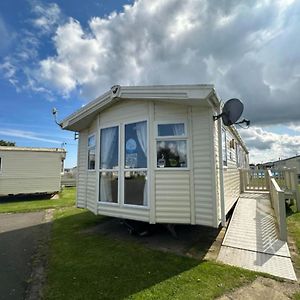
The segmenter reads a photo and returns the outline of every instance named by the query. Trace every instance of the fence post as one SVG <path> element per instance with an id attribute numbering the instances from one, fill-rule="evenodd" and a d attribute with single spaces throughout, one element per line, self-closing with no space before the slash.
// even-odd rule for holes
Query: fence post
<path id="1" fill-rule="evenodd" d="M 296 205 L 298 213 L 300 210 L 300 193 L 298 183 L 297 169 L 294 169 L 293 172 L 293 181 L 294 185 L 293 183 L 295 189 Z"/>
<path id="2" fill-rule="evenodd" d="M 286 214 L 285 199 L 284 192 L 280 191 L 278 191 L 278 195 L 279 219 L 279 235 L 281 240 L 283 241 L 287 241 L 287 229 Z"/>
<path id="3" fill-rule="evenodd" d="M 267 190 L 270 191 L 270 181 L 269 170 L 265 170 L 265 174 L 266 186 Z"/>
<path id="4" fill-rule="evenodd" d="M 244 170 L 240 169 L 240 191 L 242 194 L 245 190 L 244 185 L 244 175 L 243 177 Z"/>

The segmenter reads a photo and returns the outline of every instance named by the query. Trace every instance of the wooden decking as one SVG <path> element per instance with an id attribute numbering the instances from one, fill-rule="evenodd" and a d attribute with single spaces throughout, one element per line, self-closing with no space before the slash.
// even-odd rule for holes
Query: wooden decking
<path id="1" fill-rule="evenodd" d="M 227 264 L 237 266 L 256 271 L 268 273 L 280 277 L 292 280 L 297 280 L 293 267 L 287 243 L 278 239 L 278 231 L 272 207 L 270 201 L 269 192 L 258 191 L 252 192 L 252 191 L 241 194 L 229 225 L 225 235 L 219 255 L 218 260 Z"/>

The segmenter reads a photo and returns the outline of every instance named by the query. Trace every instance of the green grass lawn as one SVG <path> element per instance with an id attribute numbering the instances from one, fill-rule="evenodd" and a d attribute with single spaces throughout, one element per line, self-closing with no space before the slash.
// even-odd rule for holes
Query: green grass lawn
<path id="1" fill-rule="evenodd" d="M 105 217 L 95 216 L 90 212 L 73 208 L 68 208 L 55 211 L 48 271 L 47 276 L 47 284 L 45 288 L 45 299 L 212 299 L 231 289 L 256 279 L 255 273 L 237 268 L 206 261 L 200 261 L 190 258 L 148 249 L 135 243 L 113 239 L 92 231 L 88 233 L 83 231 L 104 221 Z"/>
<path id="2" fill-rule="evenodd" d="M 289 235 L 295 241 L 298 252 L 298 256 L 294 258 L 294 267 L 296 271 L 296 273 L 300 274 L 300 223 L 300 212 L 296 212 L 296 205 L 292 206 L 288 212 L 287 222 Z M 300 293 L 298 293 L 294 295 L 295 299 L 299 299 L 300 300 Z M 300 190 L 300 184 L 299 187 L 299 192 Z"/>
<path id="3" fill-rule="evenodd" d="M 74 206 L 75 202 L 75 188 L 65 188 L 59 195 L 59 199 L 37 199 L 19 200 L 9 201 L 0 203 L 0 213 L 15 213 L 26 212 L 37 211 L 50 208 L 56 208 L 70 206 Z"/>

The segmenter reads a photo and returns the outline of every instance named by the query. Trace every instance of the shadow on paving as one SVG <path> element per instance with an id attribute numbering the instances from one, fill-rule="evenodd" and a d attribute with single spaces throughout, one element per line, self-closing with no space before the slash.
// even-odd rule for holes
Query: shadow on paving
<path id="1" fill-rule="evenodd" d="M 36 213 L 6 214 L 0 214 L 0 296 L 0 300 L 15 300 L 24 299 L 32 269 L 32 260 L 40 244 L 44 242 L 49 230 L 50 223 L 43 223 L 45 212 L 34 212 Z"/>

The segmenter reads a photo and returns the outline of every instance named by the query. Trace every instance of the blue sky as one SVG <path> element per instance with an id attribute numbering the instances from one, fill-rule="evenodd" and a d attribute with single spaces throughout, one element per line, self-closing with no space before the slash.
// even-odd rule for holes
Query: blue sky
<path id="1" fill-rule="evenodd" d="M 53 121 L 51 109 L 57 107 L 60 120 L 110 88 L 114 84 L 129 85 L 150 84 L 212 83 L 223 100 L 239 97 L 245 103 L 245 116 L 253 122 L 249 129 L 240 131 L 250 150 L 250 162 L 260 162 L 300 154 L 300 43 L 298 38 L 300 25 L 300 2 L 291 0 L 261 1 L 234 1 L 182 0 L 96 1 L 65 1 L 11 0 L 0 2 L 0 103 L 0 139 L 15 141 L 18 146 L 49 147 L 58 147 L 65 143 L 68 153 L 65 166 L 70 167 L 76 165 L 77 142 L 73 139 L 74 133 L 62 131 Z"/>

